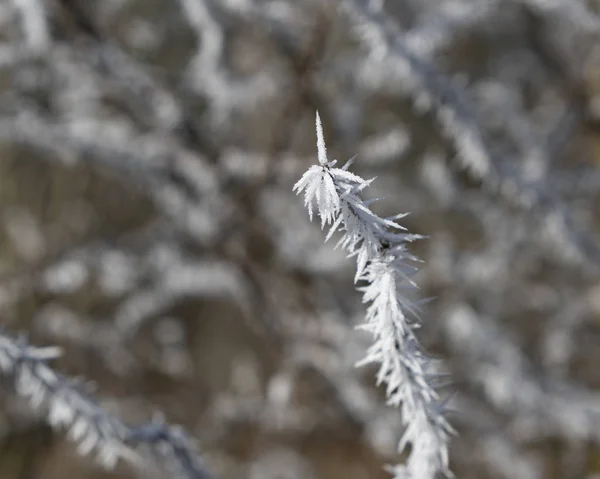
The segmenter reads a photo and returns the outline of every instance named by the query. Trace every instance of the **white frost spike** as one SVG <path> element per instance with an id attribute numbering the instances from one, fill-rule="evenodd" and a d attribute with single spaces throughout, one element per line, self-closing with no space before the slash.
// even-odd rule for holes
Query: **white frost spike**
<path id="1" fill-rule="evenodd" d="M 406 250 L 406 243 L 421 237 L 398 232 L 406 230 L 395 221 L 402 218 L 404 214 L 382 219 L 369 209 L 374 200 L 366 201 L 360 197 L 361 192 L 372 182 L 347 171 L 352 159 L 341 168 L 334 168 L 336 162 L 328 162 L 320 116 L 316 114 L 317 145 L 319 165 L 312 165 L 293 188 L 298 194 L 304 191 L 304 202 L 312 221 L 312 206 L 316 203 L 322 226 L 330 225 L 326 241 L 338 230 L 343 233 L 338 243 L 349 255 L 356 257 L 357 267 L 354 281 L 367 283 L 357 289 L 363 293 L 363 302 L 368 303 L 365 321 L 359 328 L 370 332 L 375 341 L 360 364 L 378 363 L 377 383 L 385 383 L 388 404 L 401 408 L 405 430 L 399 445 L 401 450 L 411 443 L 411 452 L 405 464 L 392 469 L 395 479 L 434 479 L 439 472 L 451 477 L 448 465 L 448 443 L 453 430 L 444 417 L 444 404 L 428 381 L 431 377 L 430 362 L 420 347 L 414 332 L 420 325 L 417 314 L 420 302 L 414 302 L 402 295 L 405 291 L 419 289 L 410 277 L 417 271 L 413 264 L 419 260 Z M 411 314 L 411 322 L 407 318 L 407 314 Z"/>
<path id="2" fill-rule="evenodd" d="M 321 119 L 317 110 L 316 117 L 316 127 L 317 141 L 318 159 L 319 163 L 323 166 L 327 164 L 327 155 L 322 126 Z"/>

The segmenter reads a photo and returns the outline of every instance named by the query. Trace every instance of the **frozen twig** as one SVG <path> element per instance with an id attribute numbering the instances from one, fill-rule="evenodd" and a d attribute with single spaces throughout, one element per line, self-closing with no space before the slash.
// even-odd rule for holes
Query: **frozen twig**
<path id="1" fill-rule="evenodd" d="M 179 477 L 186 479 L 207 479 L 211 477 L 185 435 L 180 429 L 154 422 L 133 427 L 126 425 L 106 411 L 79 386 L 75 382 L 56 372 L 48 365 L 48 361 L 60 355 L 59 349 L 55 347 L 38 348 L 0 333 L 0 368 L 3 373 L 14 378 L 16 391 L 19 395 L 29 399 L 34 408 L 45 407 L 47 419 L 52 427 L 67 430 L 70 438 L 78 444 L 78 452 L 85 455 L 95 450 L 102 465 L 108 468 L 113 468 L 121 457 L 139 465 L 141 459 L 133 448 L 144 446 L 150 450 L 152 455 L 172 468 Z"/>
<path id="2" fill-rule="evenodd" d="M 318 165 L 313 165 L 293 187 L 297 193 L 304 192 L 306 206 L 312 219 L 314 202 L 316 202 L 322 228 L 330 224 L 327 240 L 338 230 L 344 233 L 338 244 L 358 261 L 355 281 L 367 284 L 358 288 L 363 294 L 363 302 L 369 303 L 365 323 L 359 327 L 371 333 L 375 341 L 361 364 L 376 363 L 380 365 L 377 377 L 378 383 L 385 383 L 388 403 L 401 408 L 405 431 L 400 443 L 400 449 L 411 443 L 412 449 L 406 464 L 392 468 L 395 478 L 433 479 L 437 473 L 451 474 L 448 467 L 448 444 L 452 429 L 444 417 L 445 407 L 430 383 L 434 378 L 430 371 L 430 360 L 421 348 L 415 335 L 415 330 L 420 324 L 417 314 L 420 305 L 405 296 L 405 291 L 418 288 L 411 278 L 417 269 L 412 265 L 418 260 L 406 249 L 407 243 L 421 237 L 409 234 L 395 221 L 405 215 L 398 215 L 391 218 L 380 218 L 368 208 L 374 202 L 361 200 L 360 194 L 372 182 L 349 172 L 350 161 L 342 168 L 334 168 L 336 161 L 328 161 L 320 118 L 317 113 L 316 121 L 317 129 Z"/>

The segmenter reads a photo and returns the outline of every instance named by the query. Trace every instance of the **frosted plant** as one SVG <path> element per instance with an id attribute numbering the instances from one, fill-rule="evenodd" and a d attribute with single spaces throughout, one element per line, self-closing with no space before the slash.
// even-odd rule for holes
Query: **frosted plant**
<path id="1" fill-rule="evenodd" d="M 316 122 L 318 157 L 319 164 L 312 166 L 293 187 L 297 194 L 304 192 L 304 201 L 312 221 L 314 202 L 321 218 L 321 227 L 329 226 L 326 241 L 338 230 L 343 233 L 338 245 L 357 259 L 355 281 L 363 285 L 358 288 L 363 294 L 363 302 L 368 303 L 365 321 L 360 327 L 373 335 L 374 343 L 369 349 L 366 356 L 359 364 L 379 363 L 377 382 L 386 384 L 388 404 L 400 407 L 405 431 L 399 445 L 400 451 L 411 443 L 411 452 L 405 465 L 396 466 L 391 469 L 395 478 L 433 479 L 438 472 L 451 476 L 448 466 L 448 444 L 452 429 L 444 416 L 444 407 L 432 385 L 439 377 L 430 372 L 430 360 L 421 348 L 415 335 L 415 329 L 419 326 L 418 315 L 419 303 L 408 299 L 404 292 L 418 287 L 410 277 L 417 271 L 413 264 L 419 260 L 406 249 L 407 243 L 421 236 L 408 234 L 397 222 L 405 214 L 383 219 L 369 209 L 375 200 L 362 200 L 360 194 L 373 180 L 367 180 L 347 171 L 353 160 L 348 161 L 342 168 L 335 168 L 336 161 L 328 161 L 321 122 L 317 112 Z"/>
<path id="2" fill-rule="evenodd" d="M 17 394 L 29 400 L 34 408 L 44 408 L 47 413 L 47 419 L 52 427 L 67 430 L 70 438 L 78 444 L 78 453 L 85 454 L 95 451 L 100 462 L 107 468 L 112 468 L 121 457 L 140 466 L 141 458 L 133 448 L 137 447 L 145 447 L 158 462 L 164 463 L 179 477 L 190 479 L 207 479 L 211 477 L 194 451 L 188 439 L 180 429 L 155 422 L 134 427 L 128 426 L 107 412 L 72 381 L 56 372 L 46 363 L 61 353 L 57 347 L 37 348 L 28 344 L 23 340 L 15 340 L 0 331 L 0 373 L 14 377 Z"/>

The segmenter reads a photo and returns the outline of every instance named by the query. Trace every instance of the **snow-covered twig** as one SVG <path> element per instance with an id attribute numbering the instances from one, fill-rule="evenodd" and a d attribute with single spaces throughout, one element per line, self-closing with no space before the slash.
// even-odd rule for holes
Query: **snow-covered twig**
<path id="1" fill-rule="evenodd" d="M 327 240 L 339 229 L 344 234 L 337 244 L 358 260 L 355 282 L 365 283 L 359 289 L 363 294 L 363 302 L 368 303 L 365 323 L 359 327 L 373 334 L 374 342 L 361 364 L 376 363 L 380 365 L 377 377 L 378 383 L 386 383 L 387 403 L 401 408 L 403 421 L 406 429 L 400 443 L 400 449 L 411 443 L 411 453 L 405 465 L 396 466 L 392 469 L 395 478 L 432 479 L 440 472 L 451 476 L 448 466 L 448 444 L 452 429 L 444 416 L 444 407 L 432 385 L 439 377 L 430 371 L 430 360 L 421 348 L 415 335 L 415 330 L 419 325 L 418 315 L 419 303 L 408 299 L 404 292 L 418 287 L 410 277 L 417 271 L 413 264 L 419 260 L 407 250 L 407 243 L 421 236 L 408 234 L 396 221 L 405 215 L 400 214 L 390 218 L 380 218 L 368 208 L 374 202 L 361 199 L 361 192 L 372 183 L 348 171 L 352 159 L 343 168 L 335 168 L 336 161 L 328 161 L 320 117 L 316 115 L 318 158 L 320 164 L 311 166 L 293 188 L 297 193 L 304 192 L 304 201 L 312 220 L 314 202 L 321 218 L 321 228 L 330 225 Z"/>
<path id="2" fill-rule="evenodd" d="M 57 347 L 38 348 L 30 345 L 22 339 L 16 340 L 0 332 L 0 369 L 3 373 L 14 378 L 16 391 L 19 395 L 29 399 L 34 408 L 44 407 L 47 412 L 47 419 L 52 427 L 67 430 L 70 438 L 78 444 L 78 452 L 85 455 L 95 450 L 102 465 L 111 469 L 121 457 L 139 465 L 141 459 L 133 448 L 144 447 L 150 450 L 152 456 L 171 467 L 179 477 L 187 479 L 210 479 L 210 475 L 191 446 L 190 441 L 180 429 L 155 422 L 134 427 L 128 426 L 106 411 L 73 381 L 55 371 L 47 364 L 49 360 L 57 357 L 61 353 Z"/>

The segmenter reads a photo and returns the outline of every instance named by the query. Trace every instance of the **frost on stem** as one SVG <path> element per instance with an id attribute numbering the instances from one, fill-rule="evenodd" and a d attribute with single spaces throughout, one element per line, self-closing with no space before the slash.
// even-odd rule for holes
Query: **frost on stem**
<path id="1" fill-rule="evenodd" d="M 387 218 L 381 218 L 369 209 L 374 200 L 362 200 L 361 193 L 374 179 L 367 180 L 347 171 L 353 160 L 348 161 L 342 168 L 335 168 L 336 161 L 328 161 L 320 118 L 317 112 L 316 121 L 318 158 L 319 164 L 311 166 L 293 187 L 297 194 L 304 192 L 304 203 L 312 220 L 314 203 L 321 218 L 321 228 L 329 225 L 326 241 L 339 229 L 343 235 L 337 244 L 357 260 L 355 282 L 361 282 L 359 289 L 363 294 L 363 302 L 368 304 L 365 321 L 359 328 L 371 333 L 375 341 L 360 364 L 378 363 L 377 384 L 385 383 L 388 404 L 400 407 L 405 430 L 399 446 L 401 451 L 410 443 L 411 449 L 407 462 L 390 469 L 396 479 L 433 479 L 439 472 L 451 477 L 448 465 L 448 443 L 453 430 L 444 417 L 445 407 L 431 384 L 438 378 L 430 371 L 430 360 L 418 343 L 414 330 L 419 326 L 419 303 L 408 299 L 404 292 L 418 287 L 411 278 L 418 269 L 413 265 L 419 260 L 407 250 L 406 244 L 422 236 L 409 234 L 396 221 L 406 215 L 402 214 Z"/>
<path id="2" fill-rule="evenodd" d="M 166 465 L 175 473 L 174 477 L 189 479 L 210 479 L 211 476 L 194 450 L 190 441 L 180 429 L 155 422 L 132 427 L 125 424 L 107 412 L 76 383 L 55 371 L 48 365 L 48 361 L 60 355 L 59 349 L 55 347 L 38 348 L 28 344 L 23 340 L 16 340 L 0 331 L 0 373 L 13 377 L 17 394 L 29 400 L 35 409 L 41 408 L 45 410 L 48 421 L 52 427 L 68 431 L 69 437 L 78 444 L 78 453 L 87 454 L 95 450 L 102 465 L 107 468 L 112 468 L 121 457 L 141 466 L 141 458 L 133 448 L 140 447 L 146 448 L 158 463 Z"/>

